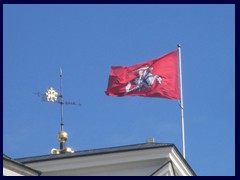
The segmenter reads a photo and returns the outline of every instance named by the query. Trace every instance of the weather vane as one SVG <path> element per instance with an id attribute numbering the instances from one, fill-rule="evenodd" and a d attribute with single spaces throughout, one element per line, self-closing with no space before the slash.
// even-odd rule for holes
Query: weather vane
<path id="1" fill-rule="evenodd" d="M 61 112 L 61 130 L 58 134 L 58 139 L 60 143 L 60 149 L 52 148 L 50 153 L 53 154 L 71 153 L 75 153 L 74 152 L 71 148 L 67 147 L 65 147 L 65 142 L 67 141 L 68 137 L 68 136 L 67 132 L 64 131 L 63 112 L 63 106 L 64 104 L 69 105 L 82 105 L 79 103 L 77 103 L 73 101 L 67 101 L 63 102 L 62 85 L 62 70 L 60 67 L 60 94 L 57 92 L 51 87 L 48 89 L 47 89 L 45 93 L 42 93 L 38 92 L 33 94 L 35 94 L 42 98 L 43 101 L 45 102 L 49 102 L 56 103 L 60 104 Z"/>

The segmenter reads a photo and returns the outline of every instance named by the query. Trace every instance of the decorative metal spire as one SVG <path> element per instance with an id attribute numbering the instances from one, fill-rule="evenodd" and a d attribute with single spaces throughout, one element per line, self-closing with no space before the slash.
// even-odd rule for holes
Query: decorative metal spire
<path id="1" fill-rule="evenodd" d="M 68 136 L 67 132 L 64 131 L 63 112 L 63 106 L 64 104 L 69 105 L 80 105 L 82 104 L 70 101 L 63 102 L 62 83 L 62 70 L 60 67 L 60 94 L 53 89 L 52 87 L 48 89 L 47 90 L 44 94 L 39 92 L 35 93 L 37 95 L 41 97 L 44 102 L 49 102 L 58 103 L 60 104 L 61 116 L 61 125 L 60 123 L 61 129 L 59 130 L 61 130 L 58 134 L 58 140 L 60 143 L 60 149 L 52 148 L 50 152 L 52 154 L 72 153 L 74 153 L 74 152 L 71 148 L 67 147 L 65 147 L 65 142 L 67 141 L 68 137 Z"/>

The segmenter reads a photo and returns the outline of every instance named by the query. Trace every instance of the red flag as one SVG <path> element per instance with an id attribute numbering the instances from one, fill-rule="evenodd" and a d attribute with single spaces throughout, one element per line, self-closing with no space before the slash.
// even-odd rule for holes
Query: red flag
<path id="1" fill-rule="evenodd" d="M 170 53 L 157 58 L 157 59 L 150 60 L 144 63 L 140 63 L 129 67 L 123 66 L 117 66 L 111 67 L 111 71 L 110 73 L 107 91 L 105 93 L 110 96 L 135 96 L 156 97 L 180 100 L 178 76 L 178 52 L 177 50 Z"/>

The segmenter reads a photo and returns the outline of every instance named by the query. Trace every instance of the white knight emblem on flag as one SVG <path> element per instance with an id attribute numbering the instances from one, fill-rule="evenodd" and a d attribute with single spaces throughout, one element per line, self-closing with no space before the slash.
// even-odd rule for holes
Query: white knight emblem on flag
<path id="1" fill-rule="evenodd" d="M 125 95 L 132 91 L 137 90 L 140 92 L 142 89 L 143 88 L 147 88 L 151 87 L 154 83 L 157 78 L 157 82 L 161 84 L 162 79 L 161 77 L 157 75 L 153 75 L 151 72 L 153 69 L 153 67 L 151 67 L 145 66 L 147 67 L 143 67 L 136 70 L 133 72 L 138 72 L 138 76 L 134 79 L 129 82 L 128 83 L 125 88 L 126 90 L 126 91 Z"/>

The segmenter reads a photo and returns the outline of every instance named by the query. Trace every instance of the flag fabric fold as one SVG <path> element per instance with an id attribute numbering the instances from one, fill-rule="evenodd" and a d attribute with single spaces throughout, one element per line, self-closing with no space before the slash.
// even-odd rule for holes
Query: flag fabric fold
<path id="1" fill-rule="evenodd" d="M 180 99 L 179 83 L 178 74 L 178 52 L 177 50 L 170 53 L 149 61 L 131 66 L 112 66 L 109 78 L 107 91 L 105 93 L 109 96 L 134 96 L 153 97 L 166 98 L 176 100 Z"/>

